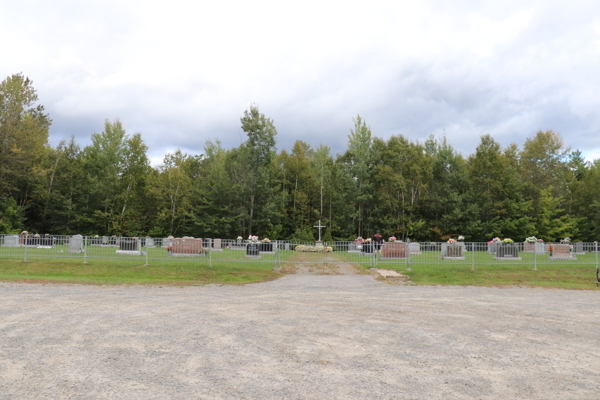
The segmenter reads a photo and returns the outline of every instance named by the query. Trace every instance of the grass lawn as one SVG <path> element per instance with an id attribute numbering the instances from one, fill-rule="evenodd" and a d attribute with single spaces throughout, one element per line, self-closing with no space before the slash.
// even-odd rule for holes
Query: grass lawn
<path id="1" fill-rule="evenodd" d="M 37 281 L 103 284 L 152 284 L 199 285 L 212 283 L 241 284 L 272 280 L 282 276 L 272 270 L 276 265 L 276 254 L 261 254 L 261 260 L 246 260 L 244 251 L 225 249 L 200 258 L 168 258 L 166 250 L 161 248 L 142 249 L 148 252 L 148 266 L 145 256 L 117 256 L 114 247 L 89 246 L 87 250 L 87 265 L 82 254 L 68 254 L 67 246 L 58 246 L 54 249 L 27 248 L 27 262 L 23 262 L 25 248 L 0 248 L 0 281 Z M 427 285 L 534 286 L 580 289 L 596 289 L 595 269 L 596 253 L 577 255 L 577 261 L 548 261 L 548 254 L 536 256 L 537 271 L 533 271 L 533 254 L 521 252 L 521 261 L 496 261 L 486 252 L 467 252 L 464 260 L 441 260 L 438 252 L 423 251 L 421 255 L 411 256 L 410 260 L 380 260 L 377 255 L 377 267 L 396 270 L 410 276 L 413 283 Z M 343 251 L 331 253 L 298 253 L 292 250 L 281 250 L 278 255 L 282 266 L 287 262 L 330 263 L 342 262 L 354 265 L 360 271 L 365 271 L 376 265 L 373 257 Z M 474 255 L 476 270 L 471 269 Z"/>

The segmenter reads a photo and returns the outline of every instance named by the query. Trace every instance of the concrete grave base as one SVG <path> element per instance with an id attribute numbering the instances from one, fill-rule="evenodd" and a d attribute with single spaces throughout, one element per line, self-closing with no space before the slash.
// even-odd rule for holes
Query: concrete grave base
<path id="1" fill-rule="evenodd" d="M 139 251 L 125 250 L 116 250 L 116 254 L 119 255 L 128 255 L 141 256 L 145 256 L 146 254 L 146 252 Z"/>
<path id="2" fill-rule="evenodd" d="M 523 259 L 520 257 L 493 257 L 493 260 L 504 261 L 519 261 Z"/>
<path id="3" fill-rule="evenodd" d="M 577 259 L 574 255 L 570 257 L 566 257 L 550 256 L 549 255 L 548 260 L 553 261 L 570 261 L 575 260 Z"/>

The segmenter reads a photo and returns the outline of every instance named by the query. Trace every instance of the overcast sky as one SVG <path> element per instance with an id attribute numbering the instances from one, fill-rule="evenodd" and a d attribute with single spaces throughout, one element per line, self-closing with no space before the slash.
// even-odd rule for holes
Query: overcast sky
<path id="1" fill-rule="evenodd" d="M 465 156 L 475 151 L 481 134 L 489 133 L 504 146 L 514 142 L 520 145 L 539 130 L 551 129 L 562 134 L 566 145 L 583 150 L 588 159 L 600 158 L 600 1 L 360 1 L 204 1 L 198 2 L 178 1 L 20 1 L 0 0 L 0 80 L 19 71 L 33 80 L 40 99 L 53 121 L 49 136 L 53 145 L 74 135 L 82 146 L 90 143 L 90 134 L 102 131 L 104 119 L 120 118 L 129 134 L 141 132 L 154 165 L 159 164 L 165 154 L 179 148 L 191 154 L 201 154 L 205 141 L 219 138 L 226 148 L 237 146 L 246 138 L 238 120 L 252 103 L 276 123 L 278 149 L 290 149 L 294 140 L 301 139 L 316 147 L 322 143 L 331 146 L 333 154 L 343 152 L 356 114 L 365 118 L 375 136 L 385 138 L 398 134 L 422 143 L 429 134 L 446 135 L 453 146 Z"/>

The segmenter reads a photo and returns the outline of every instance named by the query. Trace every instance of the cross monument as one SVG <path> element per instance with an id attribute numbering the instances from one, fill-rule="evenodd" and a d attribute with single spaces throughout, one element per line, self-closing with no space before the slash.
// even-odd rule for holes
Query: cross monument
<path id="1" fill-rule="evenodd" d="M 321 228 L 326 227 L 321 225 L 321 221 L 319 219 L 318 225 L 313 226 L 316 227 L 317 227 L 319 232 L 319 237 L 318 241 L 321 242 Z"/>

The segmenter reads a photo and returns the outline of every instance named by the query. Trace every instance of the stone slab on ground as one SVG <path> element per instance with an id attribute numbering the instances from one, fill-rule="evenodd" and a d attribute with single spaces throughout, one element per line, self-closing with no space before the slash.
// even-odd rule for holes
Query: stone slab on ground
<path id="1" fill-rule="evenodd" d="M 397 272 L 398 271 L 383 269 L 376 269 L 375 271 L 381 276 L 386 279 L 395 280 L 407 280 L 410 278 L 406 275 L 404 275 Z"/>

